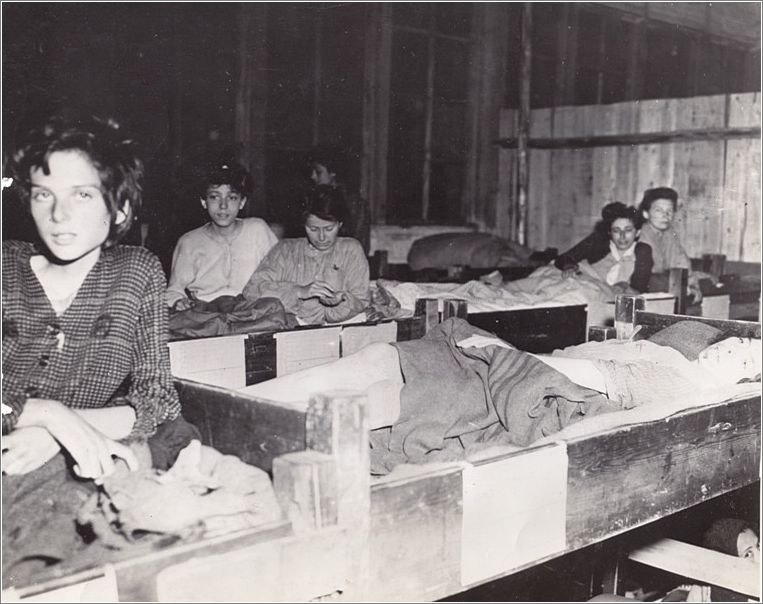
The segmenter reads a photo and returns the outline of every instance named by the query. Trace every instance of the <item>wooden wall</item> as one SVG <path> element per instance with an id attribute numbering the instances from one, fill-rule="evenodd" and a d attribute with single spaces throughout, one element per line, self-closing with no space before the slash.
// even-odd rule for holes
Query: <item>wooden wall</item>
<path id="1" fill-rule="evenodd" d="M 558 247 L 562 252 L 590 232 L 605 204 L 616 200 L 637 205 L 645 188 L 669 185 L 679 192 L 678 231 L 690 256 L 697 257 L 705 253 L 724 253 L 729 260 L 761 262 L 761 145 L 758 137 L 579 148 L 547 149 L 533 148 L 530 152 L 527 241 L 532 248 Z M 761 127 L 761 101 L 760 92 L 675 99 L 646 100 L 613 104 L 539 109 L 531 111 L 530 139 L 710 130 L 741 127 Z M 499 158 L 499 192 L 496 198 L 496 214 L 510 217 L 514 193 L 514 150 L 502 149 Z M 499 136 L 503 138 L 514 136 L 515 110 L 502 110 Z"/>

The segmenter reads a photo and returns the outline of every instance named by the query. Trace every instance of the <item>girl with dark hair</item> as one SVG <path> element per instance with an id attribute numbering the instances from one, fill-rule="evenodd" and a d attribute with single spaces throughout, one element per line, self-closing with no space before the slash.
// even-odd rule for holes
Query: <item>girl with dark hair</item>
<path id="1" fill-rule="evenodd" d="M 346 216 L 345 202 L 341 190 L 327 185 L 319 185 L 309 193 L 303 218 L 305 238 L 285 239 L 275 245 L 252 275 L 243 293 L 246 298 L 275 297 L 280 299 L 287 311 L 296 314 L 299 320 L 306 324 L 335 323 L 345 321 L 363 312 L 369 302 L 369 269 L 367 259 L 362 247 L 356 239 L 338 236 Z"/>
<path id="2" fill-rule="evenodd" d="M 156 467 L 166 465 L 161 437 L 171 425 L 189 437 L 176 445 L 175 455 L 195 433 L 180 417 L 180 405 L 171 374 L 167 346 L 167 315 L 164 300 L 166 282 L 159 260 L 145 248 L 119 245 L 140 208 L 143 167 L 131 142 L 114 121 L 65 122 L 56 119 L 30 134 L 27 142 L 15 153 L 9 167 L 21 198 L 31 213 L 39 241 L 32 243 L 4 241 L 2 299 L 3 341 L 2 419 L 3 435 L 2 470 L 6 475 L 24 475 L 42 467 L 64 450 L 73 461 L 75 472 L 81 477 L 99 479 L 115 470 L 112 455 L 124 459 L 132 468 L 138 461 L 120 439 L 148 439 Z"/>
<path id="3" fill-rule="evenodd" d="M 653 264 L 651 246 L 638 241 L 642 219 L 637 209 L 617 201 L 604 206 L 602 210 L 602 219 L 597 225 L 594 232 L 555 260 L 555 266 L 566 273 L 576 270 L 579 262 L 586 260 L 601 278 L 620 293 L 647 292 Z"/>
<path id="4" fill-rule="evenodd" d="M 167 293 L 167 305 L 176 310 L 184 310 L 193 306 L 193 299 L 209 301 L 224 295 L 236 295 L 240 294 L 249 277 L 278 239 L 265 221 L 259 218 L 239 218 L 238 214 L 246 205 L 250 188 L 250 175 L 244 167 L 233 163 L 220 162 L 210 166 L 205 176 L 202 188 L 199 192 L 200 202 L 209 215 L 210 221 L 204 225 L 184 234 L 178 241 L 173 254 L 172 267 Z"/>

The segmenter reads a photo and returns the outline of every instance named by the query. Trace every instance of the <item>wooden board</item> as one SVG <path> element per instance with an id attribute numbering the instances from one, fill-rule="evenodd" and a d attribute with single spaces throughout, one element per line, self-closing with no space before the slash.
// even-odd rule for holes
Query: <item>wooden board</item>
<path id="1" fill-rule="evenodd" d="M 586 305 L 581 305 L 565 306 L 469 314 L 468 319 L 470 324 L 493 333 L 509 342 L 521 350 L 534 353 L 548 353 L 556 349 L 584 342 L 586 338 Z"/>

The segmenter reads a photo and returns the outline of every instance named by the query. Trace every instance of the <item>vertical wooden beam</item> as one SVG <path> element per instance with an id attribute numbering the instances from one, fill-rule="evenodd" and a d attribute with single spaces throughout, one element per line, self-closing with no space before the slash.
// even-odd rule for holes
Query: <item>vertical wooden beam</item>
<path id="1" fill-rule="evenodd" d="M 635 21 L 633 30 L 633 34 L 629 51 L 628 72 L 626 88 L 626 100 L 630 101 L 637 99 L 642 98 L 643 84 L 643 66 L 645 62 L 646 54 L 646 48 L 645 39 L 646 35 L 644 23 L 646 19 L 640 18 Z"/>
<path id="2" fill-rule="evenodd" d="M 241 149 L 239 159 L 242 164 L 248 167 L 252 175 L 252 188 L 251 197 L 245 211 L 249 215 L 262 215 L 264 209 L 266 185 L 265 154 L 267 108 L 267 22 L 268 14 L 267 3 L 241 4 L 239 31 L 239 49 L 240 65 L 238 89 L 236 95 L 234 136 Z"/>
<path id="3" fill-rule="evenodd" d="M 615 312 L 614 323 L 617 340 L 626 340 L 631 338 L 635 331 L 636 315 L 638 310 L 644 310 L 645 306 L 645 297 L 639 296 L 621 294 L 616 296 L 615 303 Z"/>
<path id="4" fill-rule="evenodd" d="M 571 20 L 571 15 L 574 7 L 569 3 L 563 3 L 560 10 L 561 10 L 557 33 L 557 55 L 555 81 L 554 101 L 553 102 L 554 106 L 560 106 L 564 105 L 567 97 L 567 85 L 568 71 L 570 70 L 569 59 L 571 52 L 570 45 L 570 40 L 576 37 L 572 35 Z"/>
<path id="5" fill-rule="evenodd" d="M 415 305 L 414 316 L 418 317 L 423 316 L 425 324 L 425 332 L 427 332 L 433 327 L 439 323 L 439 319 L 438 300 L 429 298 L 421 298 L 416 300 Z"/>
<path id="6" fill-rule="evenodd" d="M 433 124 L 434 102 L 434 79 L 436 55 L 435 38 L 431 34 L 435 26 L 435 13 L 433 5 L 429 5 L 429 16 L 428 27 L 431 33 L 427 38 L 427 76 L 425 92 L 424 156 L 422 170 L 422 204 L 421 217 L 426 221 L 429 216 L 429 211 L 431 180 Z"/>
<path id="7" fill-rule="evenodd" d="M 516 220 L 516 242 L 525 246 L 527 233 L 527 207 L 529 176 L 528 159 L 528 143 L 530 120 L 530 94 L 532 55 L 531 42 L 532 20 L 532 4 L 526 1 L 523 5 L 521 27 L 520 80 L 520 104 L 519 109 L 517 163 L 518 186 Z"/>
<path id="8" fill-rule="evenodd" d="M 676 297 L 675 309 L 675 313 L 682 315 L 686 314 L 687 306 L 688 269 L 676 268 L 671 268 L 669 272 L 669 277 L 668 292 Z"/>
<path id="9" fill-rule="evenodd" d="M 323 13 L 319 8 L 316 12 L 314 40 L 314 73 L 313 106 L 313 125 L 312 142 L 313 146 L 317 145 L 320 141 L 320 126 L 323 67 Z"/>
<path id="10" fill-rule="evenodd" d="M 391 57 L 391 5 L 387 3 L 366 3 L 366 30 L 364 54 L 363 148 L 361 166 L 360 196 L 368 202 L 373 224 L 382 224 L 386 223 L 387 201 L 387 165 L 390 83 Z"/>
<path id="11" fill-rule="evenodd" d="M 331 456 L 336 464 L 336 512 L 338 524 L 347 530 L 347 547 L 350 554 L 350 568 L 348 574 L 348 589 L 356 601 L 364 601 L 368 575 L 368 532 L 370 524 L 370 467 L 369 424 L 366 395 L 344 391 L 337 391 L 313 396 L 310 401 L 306 418 L 306 446 L 314 451 Z"/>
<path id="12" fill-rule="evenodd" d="M 460 318 L 465 320 L 467 319 L 468 309 L 467 300 L 453 298 L 451 299 L 447 299 L 443 301 L 443 314 L 442 319 L 444 321 L 452 317 Z"/>

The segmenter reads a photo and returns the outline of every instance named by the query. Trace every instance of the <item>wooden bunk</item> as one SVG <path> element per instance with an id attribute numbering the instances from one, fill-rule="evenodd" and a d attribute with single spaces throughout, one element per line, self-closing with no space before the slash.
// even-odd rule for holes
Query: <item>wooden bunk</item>
<path id="1" fill-rule="evenodd" d="M 367 421 L 363 412 L 364 397 L 345 392 L 316 395 L 305 410 L 263 401 L 222 388 L 181 380 L 178 384 L 185 416 L 200 428 L 206 443 L 271 472 L 284 513 L 284 521 L 214 539 L 171 546 L 148 555 L 16 590 L 11 596 L 27 596 L 61 587 L 83 589 L 86 585 L 124 601 L 432 601 L 510 574 L 614 536 L 759 480 L 760 454 L 760 393 L 756 393 L 686 409 L 664 418 L 606 428 L 587 435 L 516 450 L 500 450 L 473 461 L 400 467 L 382 479 L 370 477 Z M 646 335 L 678 320 L 701 320 L 723 330 L 725 334 L 760 338 L 761 324 L 657 315 L 635 309 L 632 317 Z"/>
<path id="2" fill-rule="evenodd" d="M 433 299 L 419 299 L 412 317 L 369 323 L 349 324 L 338 326 L 309 326 L 288 330 L 174 341 L 169 344 L 173 374 L 179 377 L 232 388 L 238 388 L 268 380 L 289 370 L 284 360 L 292 351 L 312 348 L 327 361 L 356 350 L 350 341 L 366 335 L 376 341 L 404 341 L 421 337 L 436 323 L 451 316 L 467 318 L 475 325 L 495 333 L 523 350 L 536 353 L 546 353 L 558 348 L 583 342 L 586 336 L 586 306 L 582 305 L 532 308 L 485 313 L 469 314 L 464 300 L 445 300 L 439 310 L 440 301 Z"/>

